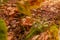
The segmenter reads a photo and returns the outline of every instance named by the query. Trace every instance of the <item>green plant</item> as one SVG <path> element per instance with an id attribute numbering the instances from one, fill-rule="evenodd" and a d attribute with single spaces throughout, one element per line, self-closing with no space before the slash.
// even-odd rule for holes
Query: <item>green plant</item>
<path id="1" fill-rule="evenodd" d="M 7 28 L 4 20 L 0 19 L 0 40 L 7 40 Z"/>
<path id="2" fill-rule="evenodd" d="M 19 12 L 24 14 L 28 16 L 32 16 L 31 10 L 34 9 L 36 9 L 40 7 L 40 3 L 41 3 L 45 0 L 33 0 L 29 1 L 31 0 L 24 1 L 26 0 L 23 0 L 17 2 L 17 7 Z M 21 2 L 22 1 L 22 4 Z"/>
<path id="3" fill-rule="evenodd" d="M 44 22 L 44 24 L 39 23 L 41 22 L 37 22 L 33 24 L 29 32 L 24 40 L 28 40 L 30 38 L 35 35 L 43 32 L 47 30 L 48 26 L 45 25 L 49 25 L 45 23 L 47 22 Z M 45 28 L 46 28 L 46 29 L 45 30 Z"/>

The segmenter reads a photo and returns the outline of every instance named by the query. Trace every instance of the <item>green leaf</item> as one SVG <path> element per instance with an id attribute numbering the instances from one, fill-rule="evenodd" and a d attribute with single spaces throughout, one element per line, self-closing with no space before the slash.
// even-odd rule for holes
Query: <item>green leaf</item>
<path id="1" fill-rule="evenodd" d="M 43 32 L 42 25 L 38 22 L 34 24 L 33 24 L 29 32 L 29 33 L 24 40 L 27 40 L 33 36 L 41 32 Z"/>
<path id="2" fill-rule="evenodd" d="M 24 4 L 17 3 L 17 7 L 20 13 L 22 13 L 26 15 L 31 16 L 31 12 L 27 6 L 23 5 Z"/>
<path id="3" fill-rule="evenodd" d="M 6 25 L 4 21 L 5 20 L 0 19 L 0 40 L 7 40 L 7 30 Z"/>
<path id="4" fill-rule="evenodd" d="M 35 28 L 31 28 L 30 31 L 30 32 L 26 37 L 24 40 L 28 40 L 30 38 L 34 35 L 36 34 L 36 29 Z"/>

